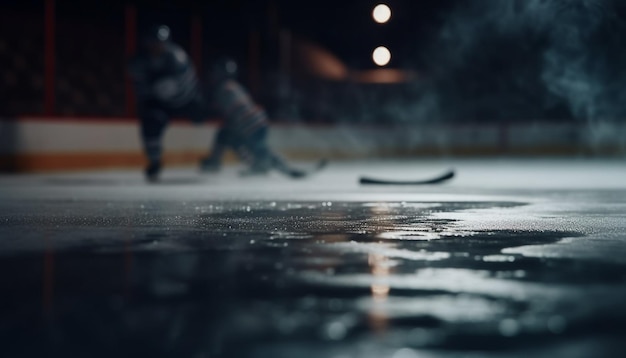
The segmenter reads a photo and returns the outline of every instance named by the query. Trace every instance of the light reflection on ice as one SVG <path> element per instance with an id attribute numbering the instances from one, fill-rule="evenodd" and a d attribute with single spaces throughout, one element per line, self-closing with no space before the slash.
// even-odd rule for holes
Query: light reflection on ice
<path id="1" fill-rule="evenodd" d="M 372 275 L 378 277 L 388 277 L 391 273 L 391 268 L 397 265 L 397 262 L 390 261 L 388 257 L 380 254 L 376 254 L 370 253 L 368 259 L 368 265 L 370 266 Z M 389 294 L 390 289 L 389 285 L 384 283 L 380 284 L 373 283 L 371 286 L 372 297 L 376 300 L 381 301 L 385 301 Z"/>
<path id="2" fill-rule="evenodd" d="M 565 318 L 559 315 L 555 315 L 555 316 L 550 317 L 547 322 L 547 327 L 549 331 L 555 334 L 560 334 L 564 332 L 567 326 L 567 322 Z"/>
<path id="3" fill-rule="evenodd" d="M 482 257 L 483 262 L 512 262 L 516 261 L 514 256 L 504 255 L 490 255 Z"/>
<path id="4" fill-rule="evenodd" d="M 434 203 L 412 202 L 368 202 L 361 205 L 365 207 L 378 208 L 404 208 L 425 209 L 432 208 L 441 207 L 442 203 Z"/>
<path id="5" fill-rule="evenodd" d="M 275 232 L 271 232 L 270 240 L 284 239 L 309 239 L 313 237 L 311 234 L 299 232 L 284 232 L 279 231 Z"/>
<path id="6" fill-rule="evenodd" d="M 434 316 L 442 320 L 452 322 L 468 322 L 487 321 L 501 315 L 507 313 L 507 307 L 505 303 L 492 300 L 482 297 L 463 295 L 452 296 L 448 295 L 435 295 L 437 296 L 417 297 L 389 297 L 386 301 L 382 302 L 376 301 L 369 298 L 364 298 L 358 301 L 356 305 L 357 309 L 368 312 L 372 310 L 383 311 L 390 319 L 415 316 Z"/>
<path id="7" fill-rule="evenodd" d="M 349 253 L 359 253 L 381 255 L 390 258 L 402 259 L 420 261 L 438 261 L 448 259 L 452 256 L 447 252 L 432 252 L 424 250 L 414 251 L 395 248 L 393 244 L 359 244 L 357 245 L 349 243 L 335 243 L 331 244 L 327 243 L 321 248 L 331 250 L 338 250 Z"/>
<path id="8" fill-rule="evenodd" d="M 421 240 L 428 241 L 442 238 L 440 234 L 431 232 L 415 230 L 416 231 L 390 231 L 381 233 L 375 236 L 380 239 L 399 240 Z"/>
<path id="9" fill-rule="evenodd" d="M 499 325 L 499 330 L 500 334 L 506 337 L 512 337 L 518 334 L 519 334 L 521 328 L 519 322 L 516 320 L 511 318 L 507 318 L 502 320 Z"/>
<path id="10" fill-rule="evenodd" d="M 486 295 L 494 297 L 501 297 L 514 300 L 525 300 L 534 295 L 542 297 L 575 295 L 575 289 L 565 286 L 553 286 L 527 282 L 521 282 L 514 280 L 504 280 L 498 277 L 494 277 L 491 272 L 484 270 L 478 270 L 451 268 L 426 268 L 418 270 L 415 274 L 397 274 L 386 277 L 382 281 L 368 274 L 336 275 L 331 279 L 316 272 L 310 271 L 303 273 L 302 279 L 307 282 L 334 286 L 359 287 L 371 287 L 372 283 L 381 284 L 388 284 L 391 290 L 395 289 L 429 291 L 443 291 L 451 293 L 464 293 Z"/>
<path id="11" fill-rule="evenodd" d="M 346 324 L 340 320 L 339 320 L 328 323 L 324 329 L 324 333 L 327 339 L 338 341 L 343 339 L 346 336 L 348 329 Z"/>
<path id="12" fill-rule="evenodd" d="M 391 358 L 417 358 L 421 356 L 415 351 L 409 348 L 401 348 L 393 354 Z"/>
<path id="13" fill-rule="evenodd" d="M 378 234 L 376 237 L 381 239 L 394 240 L 415 240 L 424 241 L 437 240 L 446 237 L 465 237 L 475 235 L 477 232 L 469 231 L 461 231 L 451 230 L 433 231 L 432 228 L 424 227 L 416 227 L 409 230 L 386 231 Z"/>

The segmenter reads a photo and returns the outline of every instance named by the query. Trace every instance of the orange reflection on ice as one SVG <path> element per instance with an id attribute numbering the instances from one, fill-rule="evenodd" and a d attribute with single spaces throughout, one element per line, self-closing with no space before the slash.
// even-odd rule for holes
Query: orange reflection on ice
<path id="1" fill-rule="evenodd" d="M 390 291 L 389 285 L 376 279 L 380 277 L 387 277 L 390 273 L 390 268 L 388 264 L 388 258 L 383 255 L 375 254 L 371 253 L 368 257 L 368 262 L 371 268 L 372 274 L 375 278 L 371 286 L 372 295 L 374 299 L 378 301 L 382 301 L 386 300 Z"/>

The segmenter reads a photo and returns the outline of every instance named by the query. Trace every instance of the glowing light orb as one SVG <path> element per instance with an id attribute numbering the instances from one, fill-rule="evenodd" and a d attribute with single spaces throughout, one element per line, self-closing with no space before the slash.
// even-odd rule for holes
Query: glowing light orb
<path id="1" fill-rule="evenodd" d="M 387 65 L 391 60 L 391 53 L 386 47 L 382 46 L 380 46 L 373 51 L 372 58 L 375 64 L 382 67 L 383 66 Z"/>
<path id="2" fill-rule="evenodd" d="M 392 13 L 390 7 L 384 4 L 378 4 L 374 9 L 372 15 L 374 19 L 376 22 L 381 24 L 386 23 L 391 19 Z"/>

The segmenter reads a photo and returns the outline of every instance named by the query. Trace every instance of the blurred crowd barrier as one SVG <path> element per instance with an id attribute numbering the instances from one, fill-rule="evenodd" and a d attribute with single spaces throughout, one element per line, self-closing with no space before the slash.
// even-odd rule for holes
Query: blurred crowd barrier
<path id="1" fill-rule="evenodd" d="M 57 24 L 55 29 L 54 74 L 53 89 L 55 100 L 55 114 L 61 115 L 104 116 L 118 116 L 126 114 L 125 87 L 125 61 L 123 28 L 108 23 L 68 20 L 64 19 Z M 45 67 L 43 15 L 25 10 L 14 10 L 8 11 L 0 11 L 0 113 L 7 115 L 40 115 L 44 113 Z"/>

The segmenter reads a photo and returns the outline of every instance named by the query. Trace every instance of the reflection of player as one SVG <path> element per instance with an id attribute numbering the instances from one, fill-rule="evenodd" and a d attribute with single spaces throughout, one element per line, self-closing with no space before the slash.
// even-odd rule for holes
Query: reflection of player
<path id="1" fill-rule="evenodd" d="M 159 26 L 153 28 L 143 37 L 141 50 L 136 57 L 132 59 L 129 68 L 130 74 L 135 84 L 139 115 L 141 123 L 141 135 L 144 147 L 149 163 L 145 171 L 146 177 L 150 182 L 157 181 L 161 170 L 162 140 L 163 133 L 169 122 L 170 118 L 174 116 L 187 118 L 197 123 L 205 119 L 207 115 L 207 107 L 201 94 L 195 70 L 185 51 L 175 44 L 169 41 L 170 31 L 167 26 Z"/>
<path id="2" fill-rule="evenodd" d="M 237 72 L 237 65 L 232 59 L 224 58 L 213 63 L 210 75 L 211 90 L 214 107 L 218 110 L 224 121 L 216 136 L 211 155 L 201 162 L 201 169 L 206 172 L 219 170 L 225 149 L 232 149 L 245 162 L 250 166 L 248 174 L 265 174 L 273 168 L 292 177 L 302 177 L 307 173 L 287 167 L 285 162 L 270 149 L 267 143 L 268 121 L 266 112 L 256 104 L 243 86 L 235 79 Z"/>

